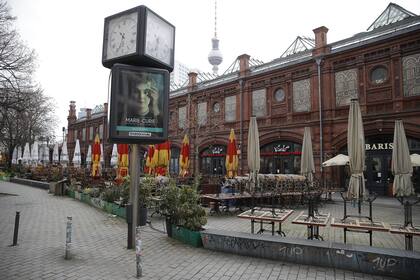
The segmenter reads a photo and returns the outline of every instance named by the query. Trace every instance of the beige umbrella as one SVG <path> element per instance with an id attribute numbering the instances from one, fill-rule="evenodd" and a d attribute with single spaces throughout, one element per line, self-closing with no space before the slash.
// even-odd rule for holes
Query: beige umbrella
<path id="1" fill-rule="evenodd" d="M 58 148 L 58 144 L 57 142 L 54 146 L 53 153 L 53 162 L 55 163 L 59 163 L 59 153 Z"/>
<path id="2" fill-rule="evenodd" d="M 351 175 L 347 195 L 348 198 L 359 199 L 359 198 L 367 195 L 365 187 L 364 177 L 363 172 L 365 168 L 365 142 L 362 118 L 360 108 L 357 99 L 352 99 L 350 105 L 348 121 L 348 128 L 347 141 L 349 160 L 350 171 Z"/>
<path id="3" fill-rule="evenodd" d="M 17 150 L 17 157 L 16 161 L 17 159 L 17 164 L 19 164 L 19 161 L 22 161 L 22 147 L 19 147 L 18 145 Z"/>
<path id="4" fill-rule="evenodd" d="M 114 144 L 112 150 L 110 164 L 111 167 L 116 167 L 118 163 L 118 153 L 117 144 Z"/>
<path id="5" fill-rule="evenodd" d="M 65 166 L 67 165 L 69 161 L 67 145 L 67 141 L 64 140 L 62 146 L 60 158 L 60 163 Z"/>
<path id="6" fill-rule="evenodd" d="M 393 194 L 397 196 L 409 196 L 414 194 L 414 190 L 413 185 L 411 180 L 412 172 L 412 165 L 409 152 L 408 145 L 403 125 L 402 120 L 396 120 L 395 122 L 394 137 L 393 144 L 392 161 L 391 170 L 394 175 Z"/>
<path id="7" fill-rule="evenodd" d="M 76 142 L 73 157 L 72 161 L 74 166 L 76 167 L 80 167 L 81 161 L 81 157 L 80 146 L 79 139 L 76 139 Z"/>
<path id="8" fill-rule="evenodd" d="M 44 165 L 49 163 L 49 148 L 46 143 L 43 143 L 41 146 L 41 160 Z"/>
<path id="9" fill-rule="evenodd" d="M 300 173 L 307 178 L 307 180 L 311 182 L 313 179 L 313 173 L 315 172 L 315 168 L 313 154 L 311 135 L 311 132 L 309 127 L 305 127 L 304 132 L 302 151 L 301 158 L 301 169 Z"/>
<path id="10" fill-rule="evenodd" d="M 12 154 L 12 164 L 17 164 L 18 152 L 18 147 L 16 146 L 13 151 Z"/>
<path id="11" fill-rule="evenodd" d="M 89 170 L 90 168 L 90 166 L 92 162 L 92 149 L 90 144 L 88 147 L 88 149 L 87 154 L 85 158 L 86 164 L 86 166 Z"/>
<path id="12" fill-rule="evenodd" d="M 39 147 L 38 141 L 34 141 L 34 145 L 33 143 L 31 151 L 31 156 L 32 164 L 35 166 L 37 166 L 39 159 L 39 149 L 38 145 Z"/>
<path id="13" fill-rule="evenodd" d="M 253 191 L 257 185 L 258 187 L 258 174 L 260 167 L 260 154 L 259 135 L 257 122 L 255 117 L 251 117 L 249 126 L 248 135 L 247 159 L 250 173 L 250 187 Z"/>
<path id="14" fill-rule="evenodd" d="M 22 158 L 23 163 L 28 164 L 30 163 L 31 158 L 29 144 L 30 143 L 26 143 L 24 148 L 24 152 Z"/>

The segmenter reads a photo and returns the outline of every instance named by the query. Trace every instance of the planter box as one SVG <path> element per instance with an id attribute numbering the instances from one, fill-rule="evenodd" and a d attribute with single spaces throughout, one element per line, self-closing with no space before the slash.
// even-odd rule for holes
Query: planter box
<path id="1" fill-rule="evenodd" d="M 105 200 L 104 205 L 104 210 L 108 213 L 112 214 L 113 204 L 114 203 L 106 202 Z"/>
<path id="2" fill-rule="evenodd" d="M 9 181 L 14 183 L 21 184 L 33 187 L 41 188 L 47 190 L 50 188 L 50 184 L 47 182 L 43 182 L 32 180 L 25 179 L 14 177 L 13 177 L 9 179 Z"/>
<path id="3" fill-rule="evenodd" d="M 83 194 L 77 191 L 75 193 L 75 199 L 80 200 L 81 200 L 81 194 Z"/>
<path id="4" fill-rule="evenodd" d="M 0 176 L 0 180 L 3 181 L 9 181 L 9 177 L 4 176 Z"/>
<path id="5" fill-rule="evenodd" d="M 75 191 L 67 190 L 67 195 L 72 198 L 75 198 Z"/>
<path id="6" fill-rule="evenodd" d="M 65 179 L 63 179 L 59 181 L 50 182 L 49 185 L 49 191 L 55 195 L 60 196 L 65 195 L 65 183 L 69 180 Z"/>
<path id="7" fill-rule="evenodd" d="M 91 197 L 90 204 L 96 208 L 102 209 L 103 207 L 103 201 L 99 198 Z"/>
<path id="8" fill-rule="evenodd" d="M 119 205 L 114 203 L 112 203 L 112 208 L 111 213 L 115 215 L 119 215 L 116 213 L 120 210 L 117 209 L 119 209 Z"/>
<path id="9" fill-rule="evenodd" d="M 126 218 L 126 208 L 124 207 L 120 207 L 120 205 L 116 204 L 112 204 L 114 205 L 113 208 L 113 214 L 114 214 L 120 217 L 125 218 Z"/>
<path id="10" fill-rule="evenodd" d="M 90 204 L 90 196 L 91 195 L 82 193 L 81 196 L 81 201 L 85 203 Z"/>
<path id="11" fill-rule="evenodd" d="M 174 225 L 172 225 L 172 238 L 176 239 L 186 244 L 190 245 L 194 247 L 201 247 L 203 246 L 200 232 L 196 231 L 192 231 L 188 229 Z"/>

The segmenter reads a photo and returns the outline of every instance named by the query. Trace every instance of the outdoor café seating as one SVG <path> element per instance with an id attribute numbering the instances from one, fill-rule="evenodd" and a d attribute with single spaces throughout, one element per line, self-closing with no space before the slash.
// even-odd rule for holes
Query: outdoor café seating
<path id="1" fill-rule="evenodd" d="M 219 192 L 215 194 L 202 194 L 201 196 L 202 200 L 206 199 L 211 201 L 211 213 L 220 213 L 220 207 L 222 206 L 226 209 L 230 209 L 230 207 L 234 206 L 239 209 L 246 207 L 250 208 L 257 207 L 270 207 L 281 208 L 287 206 L 291 206 L 295 204 L 303 202 L 304 186 L 304 177 L 299 175 L 289 174 L 258 174 L 259 184 L 252 191 L 249 186 L 249 176 L 240 176 L 230 179 L 226 179 L 224 188 L 220 188 Z"/>
<path id="2" fill-rule="evenodd" d="M 342 219 L 338 218 L 333 218 L 331 222 L 331 227 L 343 228 L 344 234 L 344 243 L 348 242 L 347 241 L 347 232 L 365 233 L 369 234 L 369 243 L 371 247 L 373 243 L 373 231 L 389 232 L 389 228 L 386 224 L 381 221 L 375 220 L 373 219 L 372 206 L 373 201 L 377 198 L 377 194 L 373 194 L 369 196 L 367 196 L 366 201 L 369 207 L 369 215 L 366 216 L 362 215 L 361 203 L 363 199 L 359 199 L 358 204 L 358 215 L 348 214 L 347 209 L 347 205 L 349 200 L 342 192 L 341 194 L 344 204 L 344 213 Z"/>

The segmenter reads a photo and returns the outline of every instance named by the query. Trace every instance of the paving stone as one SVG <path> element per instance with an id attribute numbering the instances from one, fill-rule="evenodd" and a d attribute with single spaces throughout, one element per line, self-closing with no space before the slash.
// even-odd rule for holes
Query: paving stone
<path id="1" fill-rule="evenodd" d="M 127 225 L 123 219 L 108 214 L 100 210 L 70 198 L 50 195 L 44 190 L 0 181 L 0 193 L 16 193 L 17 196 L 0 196 L 0 279 L 79 279 L 136 279 L 135 251 L 126 249 Z M 190 247 L 168 237 L 162 232 L 164 225 L 163 219 L 157 216 L 152 218 L 152 227 L 148 226 L 142 227 L 143 255 L 143 280 L 168 279 L 227 279 L 231 280 L 262 279 L 305 279 L 309 277 L 320 279 L 347 279 L 352 278 L 375 279 L 384 279 L 379 277 L 346 271 L 239 256 Z M 231 215 L 211 216 L 207 228 L 221 228 L 246 232 L 250 232 L 250 224 Z M 403 212 L 394 203 L 383 200 L 381 204 L 374 208 L 374 213 L 380 218 L 388 217 L 392 223 L 403 220 Z M 375 244 L 397 248 L 404 247 L 404 239 L 394 236 L 374 234 Z M 64 260 L 65 248 L 65 237 L 67 215 L 73 217 L 71 260 Z M 10 247 L 13 235 L 14 217 L 16 210 L 21 212 L 18 246 Z M 306 229 L 287 222 L 284 227 L 288 235 L 306 238 Z M 342 241 L 342 230 L 327 230 L 323 232 L 325 240 Z M 334 215 L 339 216 L 342 210 L 340 202 L 323 206 Z M 368 244 L 367 236 L 349 234 L 349 241 L 359 244 Z M 418 225 L 420 221 L 420 207 L 413 207 L 413 218 Z M 420 248 L 419 240 L 414 239 L 415 250 Z"/>

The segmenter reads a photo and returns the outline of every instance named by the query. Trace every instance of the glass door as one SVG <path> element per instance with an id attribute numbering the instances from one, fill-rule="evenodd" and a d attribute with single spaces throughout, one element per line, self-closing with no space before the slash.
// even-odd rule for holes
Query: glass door
<path id="1" fill-rule="evenodd" d="M 388 186 L 391 181 L 391 175 L 392 177 L 391 168 L 391 154 L 377 154 L 375 155 L 371 155 L 367 156 L 366 161 L 366 170 L 365 174 L 366 186 L 370 192 L 375 192 L 380 195 L 387 195 Z"/>

